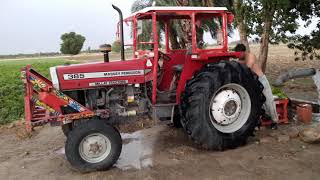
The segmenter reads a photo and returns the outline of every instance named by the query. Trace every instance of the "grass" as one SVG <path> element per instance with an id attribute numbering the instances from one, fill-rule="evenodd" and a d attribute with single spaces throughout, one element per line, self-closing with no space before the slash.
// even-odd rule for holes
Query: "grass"
<path id="1" fill-rule="evenodd" d="M 24 104 L 23 100 L 24 92 L 24 88 L 22 82 L 20 78 L 20 69 L 26 65 L 30 64 L 39 72 L 46 77 L 50 78 L 49 73 L 49 67 L 63 64 L 70 61 L 65 60 L 61 59 L 34 59 L 30 60 L 20 60 L 0 61 L 0 121 L 0 125 L 1 125 L 23 118 L 24 114 Z"/>

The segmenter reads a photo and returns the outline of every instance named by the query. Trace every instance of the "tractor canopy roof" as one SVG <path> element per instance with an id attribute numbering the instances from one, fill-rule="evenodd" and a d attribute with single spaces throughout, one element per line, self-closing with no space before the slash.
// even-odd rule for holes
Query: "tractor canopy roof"
<path id="1" fill-rule="evenodd" d="M 188 16 L 192 14 L 193 13 L 207 13 L 205 14 L 214 13 L 224 13 L 228 11 L 226 7 L 201 7 L 181 6 L 152 6 L 143 9 L 134 13 L 129 16 L 129 17 L 125 19 L 128 20 L 135 18 L 148 18 L 148 15 L 151 15 L 151 13 L 156 12 L 158 16 L 174 17 L 183 16 Z"/>

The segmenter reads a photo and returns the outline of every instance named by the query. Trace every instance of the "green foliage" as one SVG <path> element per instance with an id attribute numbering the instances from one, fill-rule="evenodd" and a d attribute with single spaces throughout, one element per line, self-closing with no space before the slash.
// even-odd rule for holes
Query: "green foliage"
<path id="1" fill-rule="evenodd" d="M 272 94 L 282 99 L 288 98 L 287 97 L 287 96 L 281 89 L 276 87 L 272 87 Z"/>
<path id="2" fill-rule="evenodd" d="M 61 46 L 60 51 L 64 54 L 69 54 L 74 55 L 79 54 L 79 53 L 81 50 L 85 41 L 85 37 L 79 34 L 77 34 L 74 32 L 69 32 L 71 33 L 66 33 L 61 36 L 62 43 Z"/>
<path id="3" fill-rule="evenodd" d="M 246 28 L 245 30 L 248 36 L 257 36 L 257 41 L 267 33 L 270 35 L 268 39 L 270 44 L 278 44 L 279 42 L 288 43 L 289 41 L 288 47 L 295 50 L 296 60 L 303 59 L 301 60 L 320 58 L 320 56 L 316 50 L 320 48 L 320 23 L 319 19 L 317 29 L 313 31 L 310 35 L 294 35 L 299 26 L 298 21 L 299 18 L 306 22 L 305 28 L 309 26 L 313 17 L 320 17 L 320 0 L 314 0 L 258 0 L 253 1 L 245 0 L 234 0 L 234 2 L 238 2 L 238 6 L 233 10 L 236 14 L 236 24 L 240 20 L 245 24 Z M 270 22 L 271 26 L 266 29 L 266 22 Z"/>
<path id="4" fill-rule="evenodd" d="M 113 42 L 112 47 L 112 51 L 115 52 L 119 53 L 121 50 L 121 42 L 118 40 L 117 40 Z"/>
<path id="5" fill-rule="evenodd" d="M 303 61 L 308 59 L 312 60 L 317 59 L 319 60 L 320 58 L 320 54 L 316 51 L 320 48 L 319 44 L 320 40 L 320 33 L 319 29 L 317 32 L 316 30 L 312 32 L 311 35 L 307 35 L 301 36 L 302 35 L 297 35 L 291 38 L 291 42 L 288 44 L 288 48 L 293 49 L 295 50 L 294 54 L 296 57 L 295 56 L 295 61 L 302 60 L 304 60 Z"/>
<path id="6" fill-rule="evenodd" d="M 34 68 L 46 77 L 49 77 L 49 67 L 65 64 L 67 61 L 59 59 L 33 59 L 35 60 L 0 61 L 1 76 L 0 77 L 0 125 L 11 122 L 18 119 L 23 118 L 24 114 L 24 103 L 23 99 L 24 95 L 24 89 L 23 84 L 20 78 L 20 69 L 27 64 L 31 64 Z"/>
<path id="7" fill-rule="evenodd" d="M 317 25 L 316 29 L 312 31 L 310 35 L 303 35 L 305 36 L 297 35 L 291 37 L 291 41 L 288 45 L 289 48 L 295 50 L 295 56 L 296 56 L 295 60 L 304 60 L 308 59 L 312 60 L 316 59 L 320 60 L 320 54 L 316 51 L 320 49 L 320 20 L 318 19 Z M 307 0 L 303 1 L 295 0 L 291 0 L 297 3 L 296 8 L 297 13 L 298 13 L 302 20 L 304 20 L 306 23 L 305 27 L 307 27 L 311 24 L 312 18 L 316 17 L 320 19 L 320 1 L 318 0 Z"/>
<path id="8" fill-rule="evenodd" d="M 152 5 L 152 0 L 138 0 L 134 1 L 134 2 L 131 7 L 131 12 L 135 12 L 140 10 L 146 7 L 148 7 Z"/>
<path id="9" fill-rule="evenodd" d="M 241 3 L 235 11 L 236 15 L 236 24 L 240 18 L 245 24 L 246 28 L 246 32 L 248 36 L 258 36 L 257 38 L 259 39 L 268 32 L 270 38 L 268 39 L 271 44 L 277 44 L 280 42 L 287 43 L 288 39 L 288 33 L 295 33 L 299 26 L 297 20 L 300 14 L 296 10 L 297 5 L 291 0 L 256 0 L 254 1 L 244 0 L 239 2 Z M 267 27 L 266 23 L 270 23 L 270 27 Z"/>
<path id="10" fill-rule="evenodd" d="M 295 55 L 301 54 L 304 60 L 308 56 L 312 59 L 317 56 L 313 50 L 314 45 L 317 40 L 305 40 L 308 39 L 313 39 L 309 36 L 301 37 L 292 37 L 292 36 L 300 26 L 298 22 L 299 18 L 307 22 L 307 25 L 311 23 L 310 18 L 315 15 L 320 13 L 320 0 L 314 0 L 258 0 L 252 1 L 246 0 L 233 0 L 239 4 L 235 6 L 236 22 L 237 23 L 241 22 L 246 27 L 241 29 L 243 35 L 254 37 L 256 42 L 260 41 L 261 43 L 259 58 L 263 71 L 265 71 L 268 54 L 268 44 L 273 44 L 293 42 L 288 46 L 296 50 Z M 300 58 L 296 58 L 297 61 Z"/>

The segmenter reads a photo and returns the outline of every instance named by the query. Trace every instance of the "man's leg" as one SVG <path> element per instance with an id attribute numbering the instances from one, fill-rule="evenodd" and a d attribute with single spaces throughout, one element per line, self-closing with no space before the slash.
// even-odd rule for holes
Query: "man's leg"
<path id="1" fill-rule="evenodd" d="M 277 123 L 278 121 L 278 115 L 276 109 L 276 105 L 274 101 L 274 97 L 273 96 L 271 87 L 268 80 L 265 75 L 259 77 L 259 81 L 261 82 L 264 87 L 263 94 L 264 94 L 266 98 L 265 107 L 266 113 L 271 116 L 273 122 Z"/>

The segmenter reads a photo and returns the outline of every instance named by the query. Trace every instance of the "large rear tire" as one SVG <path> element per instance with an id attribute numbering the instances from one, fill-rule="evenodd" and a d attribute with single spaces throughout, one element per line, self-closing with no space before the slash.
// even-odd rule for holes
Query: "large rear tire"
<path id="1" fill-rule="evenodd" d="M 261 114 L 261 109 L 265 99 L 264 95 L 262 94 L 263 88 L 262 84 L 258 81 L 258 77 L 249 68 L 234 61 L 223 61 L 213 64 L 208 64 L 187 83 L 185 91 L 182 97 L 181 110 L 182 117 L 181 122 L 188 135 L 198 144 L 207 149 L 222 150 L 238 147 L 245 144 L 249 136 L 253 134 L 254 129 L 258 122 Z"/>
<path id="2" fill-rule="evenodd" d="M 93 171 L 106 170 L 113 166 L 113 165 L 118 159 L 120 155 L 122 147 L 122 142 L 121 137 L 119 131 L 112 126 L 111 126 L 101 120 L 96 119 L 85 121 L 78 125 L 74 127 L 72 131 L 70 131 L 65 145 L 66 156 L 71 165 L 77 169 L 82 172 L 89 172 Z"/>

